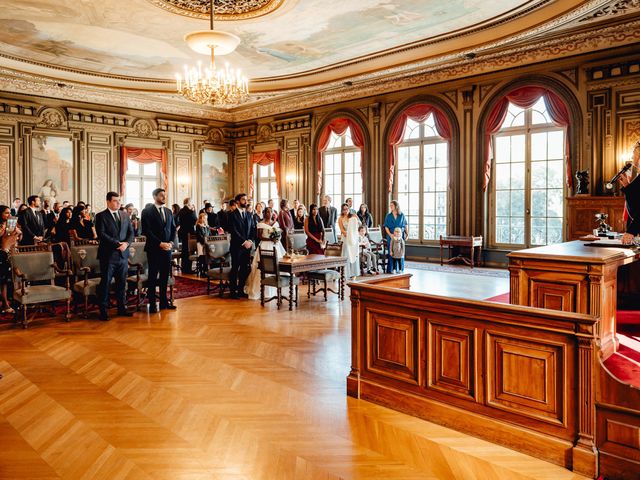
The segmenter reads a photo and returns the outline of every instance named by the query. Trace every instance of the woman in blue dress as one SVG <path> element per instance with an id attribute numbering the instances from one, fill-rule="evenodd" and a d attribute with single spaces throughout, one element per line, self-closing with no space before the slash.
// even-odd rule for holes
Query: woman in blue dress
<path id="1" fill-rule="evenodd" d="M 383 225 L 385 230 L 387 243 L 387 253 L 390 249 L 391 239 L 395 228 L 400 228 L 403 232 L 404 239 L 406 239 L 408 235 L 408 223 L 403 213 L 401 212 L 399 204 L 396 200 L 390 201 L 390 210 L 386 217 Z M 391 255 L 388 252 L 387 264 L 387 273 L 392 273 L 392 267 L 393 263 L 391 259 Z"/>

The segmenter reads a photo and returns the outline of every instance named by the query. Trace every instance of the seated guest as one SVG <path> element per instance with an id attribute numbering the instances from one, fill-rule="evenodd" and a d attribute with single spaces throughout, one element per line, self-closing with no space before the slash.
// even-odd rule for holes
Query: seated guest
<path id="1" fill-rule="evenodd" d="M 54 243 L 65 243 L 69 244 L 71 240 L 70 233 L 72 226 L 72 214 L 73 212 L 71 207 L 67 207 L 62 210 L 59 218 L 51 233 L 51 238 Z"/>
<path id="2" fill-rule="evenodd" d="M 305 217 L 305 210 L 303 206 L 298 206 L 295 215 L 293 219 L 294 229 L 304 229 Z"/>
<path id="3" fill-rule="evenodd" d="M 360 258 L 360 262 L 362 265 L 366 265 L 366 272 L 372 274 L 376 273 L 375 270 L 375 257 L 371 249 L 371 245 L 366 233 L 367 229 L 364 225 L 361 225 L 358 230 L 359 236 Z"/>
<path id="4" fill-rule="evenodd" d="M 359 209 L 357 213 L 359 219 L 362 225 L 368 228 L 366 229 L 373 227 L 373 218 L 371 214 L 368 209 L 368 206 L 365 204 L 361 204 Z"/>
<path id="5" fill-rule="evenodd" d="M 304 228 L 307 236 L 306 244 L 308 252 L 311 254 L 323 254 L 326 244 L 324 236 L 324 224 L 319 214 L 318 208 L 316 204 L 311 204 L 309 208 L 309 214 L 305 220 Z"/>
<path id="6" fill-rule="evenodd" d="M 21 242 L 21 245 L 34 245 L 43 241 L 45 233 L 45 221 L 40 208 L 41 202 L 40 197 L 33 195 L 28 198 L 28 206 L 18 215 L 18 223 L 20 226 L 23 234 Z"/>
<path id="7" fill-rule="evenodd" d="M 81 205 L 77 205 L 72 212 L 72 219 L 69 231 L 71 239 L 75 241 L 82 239 L 97 239 L 97 234 L 92 221 L 86 218 L 86 208 Z"/>
<path id="8" fill-rule="evenodd" d="M 195 227 L 195 231 L 197 242 L 196 246 L 197 250 L 198 261 L 197 270 L 199 274 L 205 274 L 207 270 L 206 252 L 207 244 L 207 238 L 210 234 L 210 226 L 207 219 L 208 214 L 206 213 L 207 208 L 205 207 L 204 211 L 199 214 Z M 206 205 L 212 210 L 211 203 Z"/>
<path id="9" fill-rule="evenodd" d="M 405 243 L 403 237 L 403 230 L 399 227 L 395 227 L 389 249 L 392 263 L 392 269 L 391 273 L 400 273 L 404 272 Z"/>
<path id="10" fill-rule="evenodd" d="M 12 280 L 11 271 L 10 256 L 12 251 L 19 239 L 21 232 L 16 226 L 12 232 L 8 227 L 8 220 L 11 216 L 11 212 L 8 206 L 1 205 L 0 208 L 0 303 L 0 313 L 11 314 L 16 312 L 11 308 L 8 296 L 8 285 Z"/>

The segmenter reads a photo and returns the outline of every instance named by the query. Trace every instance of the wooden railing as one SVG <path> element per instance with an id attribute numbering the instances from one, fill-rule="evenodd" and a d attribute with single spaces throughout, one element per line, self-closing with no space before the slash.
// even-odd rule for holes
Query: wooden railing
<path id="1" fill-rule="evenodd" d="M 410 275 L 399 275 L 350 284 L 352 305 L 352 368 L 347 380 L 347 394 L 384 405 L 524 452 L 591 476 L 597 473 L 597 453 L 595 445 L 595 398 L 596 376 L 599 366 L 596 348 L 597 317 L 488 302 L 435 296 L 409 291 Z"/>

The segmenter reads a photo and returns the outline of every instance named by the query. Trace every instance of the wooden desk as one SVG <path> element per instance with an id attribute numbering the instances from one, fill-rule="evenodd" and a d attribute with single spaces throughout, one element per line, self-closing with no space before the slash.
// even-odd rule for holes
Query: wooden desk
<path id="1" fill-rule="evenodd" d="M 470 258 L 467 258 L 460 254 L 455 257 L 448 259 L 447 263 L 457 260 L 461 260 L 472 268 L 474 267 L 475 247 L 479 247 L 478 259 L 480 264 L 482 253 L 482 248 L 483 236 L 454 236 L 454 235 L 443 237 L 441 234 L 440 239 L 440 264 L 443 265 L 443 246 L 449 246 L 449 256 L 451 257 L 451 251 L 452 247 L 464 247 L 470 249 Z"/>
<path id="2" fill-rule="evenodd" d="M 347 261 L 346 257 L 327 256 L 316 254 L 312 254 L 294 258 L 283 258 L 279 263 L 280 271 L 291 274 L 289 289 L 289 311 L 293 308 L 293 275 L 315 270 L 337 268 L 340 273 L 340 277 L 339 292 L 340 300 L 344 300 L 344 296 L 345 276 L 344 271 Z"/>
<path id="3" fill-rule="evenodd" d="M 584 241 L 574 241 L 565 243 L 515 251 L 508 254 L 510 275 L 510 300 L 512 304 L 588 314 L 601 318 L 599 336 L 603 342 L 603 349 L 615 347 L 608 342 L 615 341 L 615 317 L 617 302 L 617 273 L 619 267 L 633 262 L 639 259 L 639 254 L 632 249 L 585 246 Z"/>

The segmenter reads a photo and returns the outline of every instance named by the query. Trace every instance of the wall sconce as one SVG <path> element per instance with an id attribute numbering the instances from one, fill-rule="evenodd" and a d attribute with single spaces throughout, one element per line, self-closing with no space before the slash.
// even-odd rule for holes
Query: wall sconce
<path id="1" fill-rule="evenodd" d="M 188 186 L 190 183 L 190 179 L 189 175 L 181 175 L 177 178 L 179 186 L 181 190 L 185 190 Z"/>
<path id="2" fill-rule="evenodd" d="M 294 187 L 295 181 L 295 175 L 289 174 L 286 178 L 286 182 L 287 190 L 288 192 L 292 192 Z"/>

